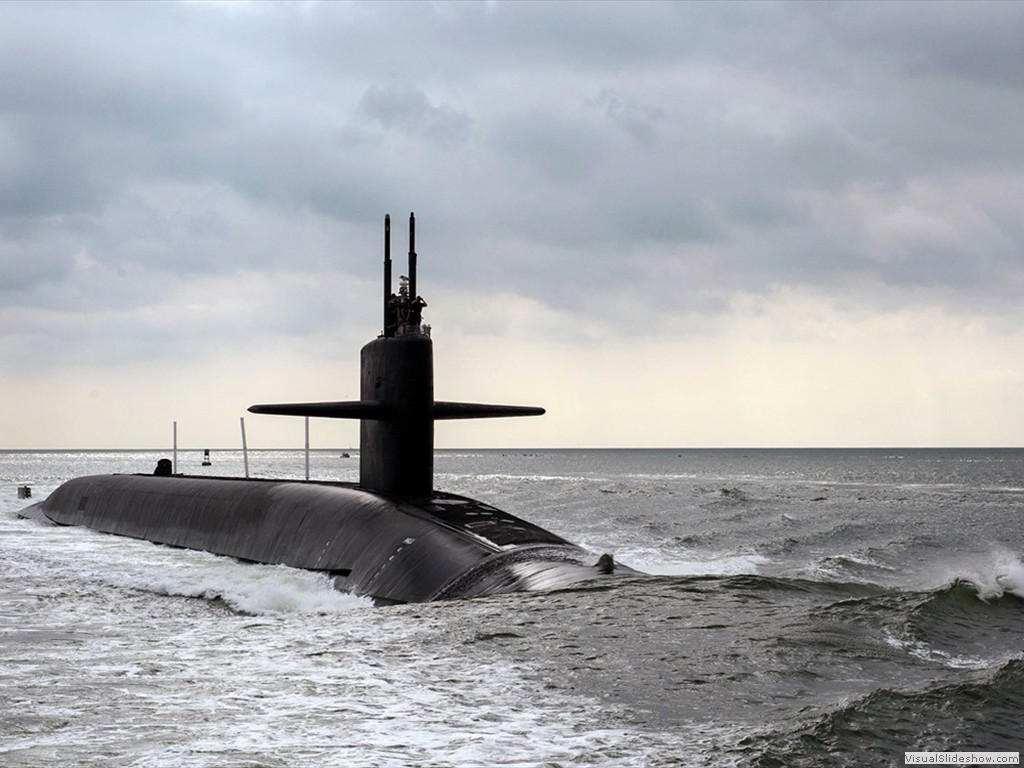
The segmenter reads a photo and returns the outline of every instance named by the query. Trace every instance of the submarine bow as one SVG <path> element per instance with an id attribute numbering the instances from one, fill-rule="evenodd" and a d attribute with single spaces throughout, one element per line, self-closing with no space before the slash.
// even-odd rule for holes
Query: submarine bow
<path id="1" fill-rule="evenodd" d="M 540 407 L 437 401 L 433 397 L 433 357 L 429 326 L 422 324 L 423 299 L 416 292 L 415 216 L 409 215 L 409 275 L 401 277 L 399 292 L 392 292 L 389 216 L 385 217 L 383 332 L 362 348 L 360 401 L 252 405 L 251 413 L 361 420 L 359 483 L 147 475 L 98 475 L 67 480 L 46 499 L 23 511 L 22 515 L 252 561 L 307 569 L 329 574 L 337 588 L 387 603 L 413 602 L 559 587 L 618 571 L 632 572 L 605 554 L 593 565 L 594 555 L 557 535 L 492 506 L 433 489 L 433 427 L 435 420 L 543 415 Z"/>

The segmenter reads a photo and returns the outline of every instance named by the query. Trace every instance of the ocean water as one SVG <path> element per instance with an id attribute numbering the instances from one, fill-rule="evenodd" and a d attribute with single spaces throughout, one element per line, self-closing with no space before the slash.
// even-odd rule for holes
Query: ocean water
<path id="1" fill-rule="evenodd" d="M 902 766 L 904 750 L 1021 751 L 1024 746 L 1024 450 L 1000 450 L 774 450 L 440 451 L 435 461 L 436 487 L 482 499 L 650 574 L 579 585 L 571 590 L 383 608 L 335 591 L 317 575 L 18 519 L 17 486 L 29 484 L 37 501 L 65 479 L 87 473 L 151 471 L 156 452 L 0 452 L 0 766 L 246 766 Z M 301 478 L 305 472 L 302 452 L 251 452 L 252 475 Z M 356 479 L 358 459 L 317 450 L 310 469 L 313 479 Z M 178 454 L 180 471 L 242 474 L 240 453 L 214 450 L 212 468 L 200 468 L 201 453 Z"/>

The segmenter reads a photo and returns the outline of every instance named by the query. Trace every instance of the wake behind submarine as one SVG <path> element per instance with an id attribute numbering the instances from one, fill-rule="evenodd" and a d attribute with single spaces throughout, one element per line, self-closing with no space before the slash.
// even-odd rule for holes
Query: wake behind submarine
<path id="1" fill-rule="evenodd" d="M 251 413 L 360 419 L 360 474 L 358 483 L 232 478 L 179 475 L 93 475 L 69 480 L 19 515 L 255 562 L 282 565 L 326 573 L 340 590 L 372 598 L 381 605 L 559 588 L 616 572 L 635 573 L 604 554 L 594 563 L 595 555 L 546 530 L 482 502 L 433 489 L 433 432 L 435 420 L 542 415 L 543 408 L 434 401 L 432 344 L 429 326 L 422 323 L 423 300 L 416 291 L 415 217 L 409 216 L 409 273 L 393 294 L 389 215 L 385 217 L 383 333 L 362 348 L 360 401 L 252 405 Z"/>

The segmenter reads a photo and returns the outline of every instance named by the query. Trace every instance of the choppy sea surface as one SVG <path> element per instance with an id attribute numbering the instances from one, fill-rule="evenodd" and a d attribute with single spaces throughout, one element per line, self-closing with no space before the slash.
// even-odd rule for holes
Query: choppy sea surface
<path id="1" fill-rule="evenodd" d="M 585 584 L 566 591 L 382 608 L 332 590 L 328 582 L 309 572 L 258 565 L 16 518 L 16 512 L 74 475 L 150 471 L 161 454 L 149 452 L 0 452 L 0 765 L 11 768 L 53 766 L 438 766 L 902 766 L 904 750 L 1021 751 L 1024 746 L 1024 450 L 850 450 L 438 451 L 435 486 L 486 501 L 651 575 Z M 302 478 L 302 451 L 250 452 L 253 476 Z M 201 468 L 199 452 L 179 453 L 179 472 L 241 475 L 240 452 L 213 451 L 213 467 Z M 359 459 L 316 450 L 312 478 L 356 480 Z M 32 500 L 17 499 L 19 485 L 32 486 Z"/>

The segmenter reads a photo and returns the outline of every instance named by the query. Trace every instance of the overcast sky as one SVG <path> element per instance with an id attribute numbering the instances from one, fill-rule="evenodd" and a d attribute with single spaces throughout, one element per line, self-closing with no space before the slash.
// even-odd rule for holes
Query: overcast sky
<path id="1" fill-rule="evenodd" d="M 416 211 L 419 285 L 433 329 L 437 399 L 543 405 L 546 417 L 437 425 L 437 446 L 895 446 L 1024 445 L 1024 3 L 649 3 L 369 2 L 0 3 L 0 447 L 166 447 L 175 420 L 183 447 L 237 447 L 240 417 L 253 402 L 358 399 L 358 347 L 378 334 L 383 215 L 395 218 L 395 253 L 405 253 L 405 218 Z M 249 414 L 245 419 L 251 447 L 302 446 L 303 420 Z M 357 423 L 316 420 L 311 427 L 314 447 L 357 445 Z"/>

